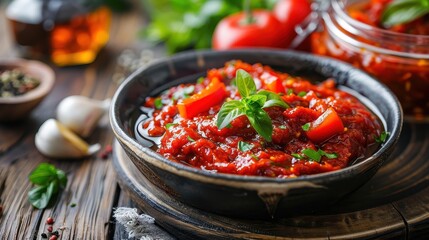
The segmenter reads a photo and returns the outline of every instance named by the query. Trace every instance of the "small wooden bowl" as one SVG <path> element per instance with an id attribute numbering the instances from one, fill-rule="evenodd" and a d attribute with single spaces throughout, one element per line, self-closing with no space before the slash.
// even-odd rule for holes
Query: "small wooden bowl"
<path id="1" fill-rule="evenodd" d="M 19 96 L 11 97 L 0 97 L 0 122 L 8 122 L 18 120 L 28 116 L 32 109 L 34 109 L 44 98 L 50 91 L 54 84 L 55 75 L 53 70 L 45 64 L 38 61 L 25 60 L 21 59 L 12 59 L 10 60 L 0 60 L 0 73 L 7 70 L 18 69 L 27 75 L 36 78 L 40 81 L 40 85 L 24 94 Z"/>

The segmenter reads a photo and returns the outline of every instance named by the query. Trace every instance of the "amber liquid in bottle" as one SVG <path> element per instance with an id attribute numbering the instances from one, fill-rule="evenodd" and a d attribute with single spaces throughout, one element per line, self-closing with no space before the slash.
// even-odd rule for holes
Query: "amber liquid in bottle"
<path id="1" fill-rule="evenodd" d="M 14 33 L 16 42 L 21 45 L 29 47 L 30 53 L 33 57 L 49 56 L 52 62 L 59 66 L 77 65 L 86 64 L 93 62 L 101 48 L 105 46 L 109 38 L 109 34 L 111 14 L 110 10 L 106 7 L 101 7 L 89 13 L 74 16 L 67 21 L 59 22 L 55 22 L 52 28 L 48 30 L 41 24 L 31 24 L 11 19 L 12 28 Z"/>

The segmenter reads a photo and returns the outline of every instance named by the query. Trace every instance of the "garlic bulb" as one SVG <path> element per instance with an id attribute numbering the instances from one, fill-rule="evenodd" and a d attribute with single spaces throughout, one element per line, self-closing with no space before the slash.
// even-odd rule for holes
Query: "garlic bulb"
<path id="1" fill-rule="evenodd" d="M 35 139 L 35 144 L 38 150 L 43 154 L 48 157 L 57 158 L 78 158 L 91 155 L 98 151 L 100 148 L 100 144 L 95 144 L 91 146 L 70 130 L 58 121 L 54 119 L 49 119 L 43 123 L 36 134 Z"/>
<path id="2" fill-rule="evenodd" d="M 101 117 L 107 112 L 110 105 L 110 98 L 103 101 L 96 100 L 83 96 L 69 96 L 60 102 L 57 108 L 57 117 L 58 121 L 65 125 L 69 129 L 83 137 L 88 137 L 97 125 Z"/>

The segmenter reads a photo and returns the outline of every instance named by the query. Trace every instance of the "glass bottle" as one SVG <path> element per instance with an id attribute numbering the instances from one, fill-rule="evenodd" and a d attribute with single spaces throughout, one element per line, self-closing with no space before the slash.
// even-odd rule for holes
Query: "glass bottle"
<path id="1" fill-rule="evenodd" d="M 10 22 L 15 40 L 18 44 L 27 48 L 30 56 L 38 58 L 42 56 L 48 56 L 52 62 L 59 66 L 87 64 L 93 62 L 101 48 L 105 46 L 109 38 L 111 14 L 110 10 L 98 1 L 83 0 L 79 1 L 75 0 L 13 0 L 6 9 L 6 15 Z"/>

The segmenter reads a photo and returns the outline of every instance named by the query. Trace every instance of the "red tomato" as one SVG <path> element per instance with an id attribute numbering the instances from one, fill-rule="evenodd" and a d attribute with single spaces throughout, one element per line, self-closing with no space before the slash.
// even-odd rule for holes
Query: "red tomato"
<path id="1" fill-rule="evenodd" d="M 284 35 L 284 47 L 288 47 L 296 36 L 295 30 L 295 26 L 301 23 L 311 12 L 311 3 L 307 0 L 281 0 L 276 3 L 274 7 L 273 12 L 275 16 L 282 24 L 282 31 Z"/>
<path id="2" fill-rule="evenodd" d="M 283 37 L 278 29 L 281 29 L 281 24 L 270 11 L 262 10 L 256 10 L 251 12 L 255 21 L 249 24 L 244 23 L 246 17 L 244 12 L 237 13 L 229 16 L 220 21 L 214 32 L 212 40 L 212 45 L 213 49 L 220 50 L 235 48 L 252 47 L 266 47 L 279 48 L 284 46 L 283 41 L 284 43 Z"/>

